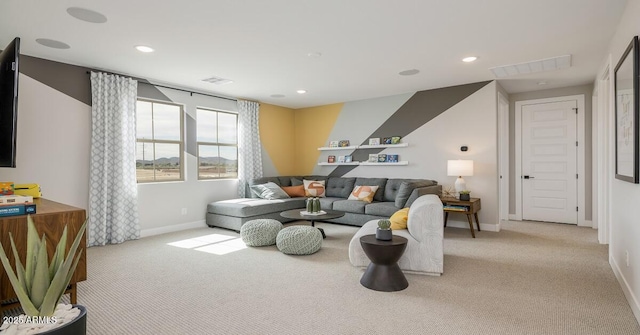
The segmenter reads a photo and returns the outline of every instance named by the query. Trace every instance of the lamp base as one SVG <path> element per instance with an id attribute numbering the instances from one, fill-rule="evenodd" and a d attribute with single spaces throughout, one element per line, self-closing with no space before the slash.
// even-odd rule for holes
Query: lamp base
<path id="1" fill-rule="evenodd" d="M 468 190 L 466 188 L 466 183 L 462 177 L 463 176 L 459 176 L 456 180 L 455 185 L 456 194 L 456 198 L 459 198 L 459 195 L 460 191 Z"/>

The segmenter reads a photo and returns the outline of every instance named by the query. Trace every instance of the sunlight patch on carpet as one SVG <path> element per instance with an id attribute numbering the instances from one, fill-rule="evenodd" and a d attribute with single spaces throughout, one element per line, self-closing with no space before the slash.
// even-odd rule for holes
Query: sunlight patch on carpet
<path id="1" fill-rule="evenodd" d="M 210 234 L 170 243 L 167 244 L 176 247 L 195 250 L 220 255 L 228 254 L 228 253 L 244 249 L 247 247 L 240 238 L 219 234 Z"/>

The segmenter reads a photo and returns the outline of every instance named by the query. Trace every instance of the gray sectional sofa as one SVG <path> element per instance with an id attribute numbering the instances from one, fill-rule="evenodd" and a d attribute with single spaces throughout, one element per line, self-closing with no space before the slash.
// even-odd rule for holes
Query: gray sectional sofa
<path id="1" fill-rule="evenodd" d="M 278 177 L 265 177 L 252 180 L 247 187 L 247 194 L 252 194 L 252 198 L 243 198 L 211 202 L 207 207 L 206 222 L 209 227 L 220 227 L 238 231 L 245 222 L 260 218 L 269 218 L 278 220 L 284 223 L 294 220 L 282 218 L 279 213 L 288 210 L 305 208 L 305 197 L 299 197 L 269 200 L 259 198 L 251 191 L 250 186 L 272 182 L 282 187 L 302 185 L 303 180 L 325 180 L 326 197 L 320 199 L 322 208 L 344 211 L 345 216 L 327 221 L 329 222 L 360 226 L 371 220 L 384 218 L 388 218 L 398 210 L 409 206 L 419 197 L 426 194 L 441 194 L 441 187 L 436 181 L 424 179 L 368 178 L 352 177 L 306 176 L 280 176 Z M 347 199 L 357 185 L 364 186 L 379 186 L 372 203 L 367 203 L 363 201 Z"/>

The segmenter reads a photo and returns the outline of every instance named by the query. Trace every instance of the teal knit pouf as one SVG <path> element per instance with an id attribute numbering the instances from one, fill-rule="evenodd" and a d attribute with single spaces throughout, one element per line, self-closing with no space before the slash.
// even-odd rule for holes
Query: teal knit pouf
<path id="1" fill-rule="evenodd" d="M 248 221 L 241 226 L 240 230 L 240 234 L 243 241 L 247 246 L 265 246 L 274 245 L 276 242 L 276 237 L 283 226 L 279 221 L 271 219 L 258 219 L 254 220 Z"/>
<path id="2" fill-rule="evenodd" d="M 321 248 L 322 242 L 322 234 L 317 228 L 308 226 L 291 226 L 281 230 L 278 234 L 276 240 L 276 245 L 281 252 L 292 255 L 307 255 L 315 253 Z"/>

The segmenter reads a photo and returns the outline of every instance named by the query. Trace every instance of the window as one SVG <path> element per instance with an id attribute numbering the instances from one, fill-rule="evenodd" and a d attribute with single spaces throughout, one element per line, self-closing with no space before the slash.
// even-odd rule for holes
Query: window
<path id="1" fill-rule="evenodd" d="M 238 165 L 237 114 L 197 108 L 197 133 L 198 155 L 198 179 L 204 179 L 237 178 L 238 174 Z"/>
<path id="2" fill-rule="evenodd" d="M 136 174 L 138 183 L 147 182 L 172 181 L 183 180 L 182 164 L 183 160 L 183 137 L 182 130 L 183 110 L 182 106 L 170 103 L 142 100 L 138 100 L 136 111 L 137 123 L 136 146 Z"/>

